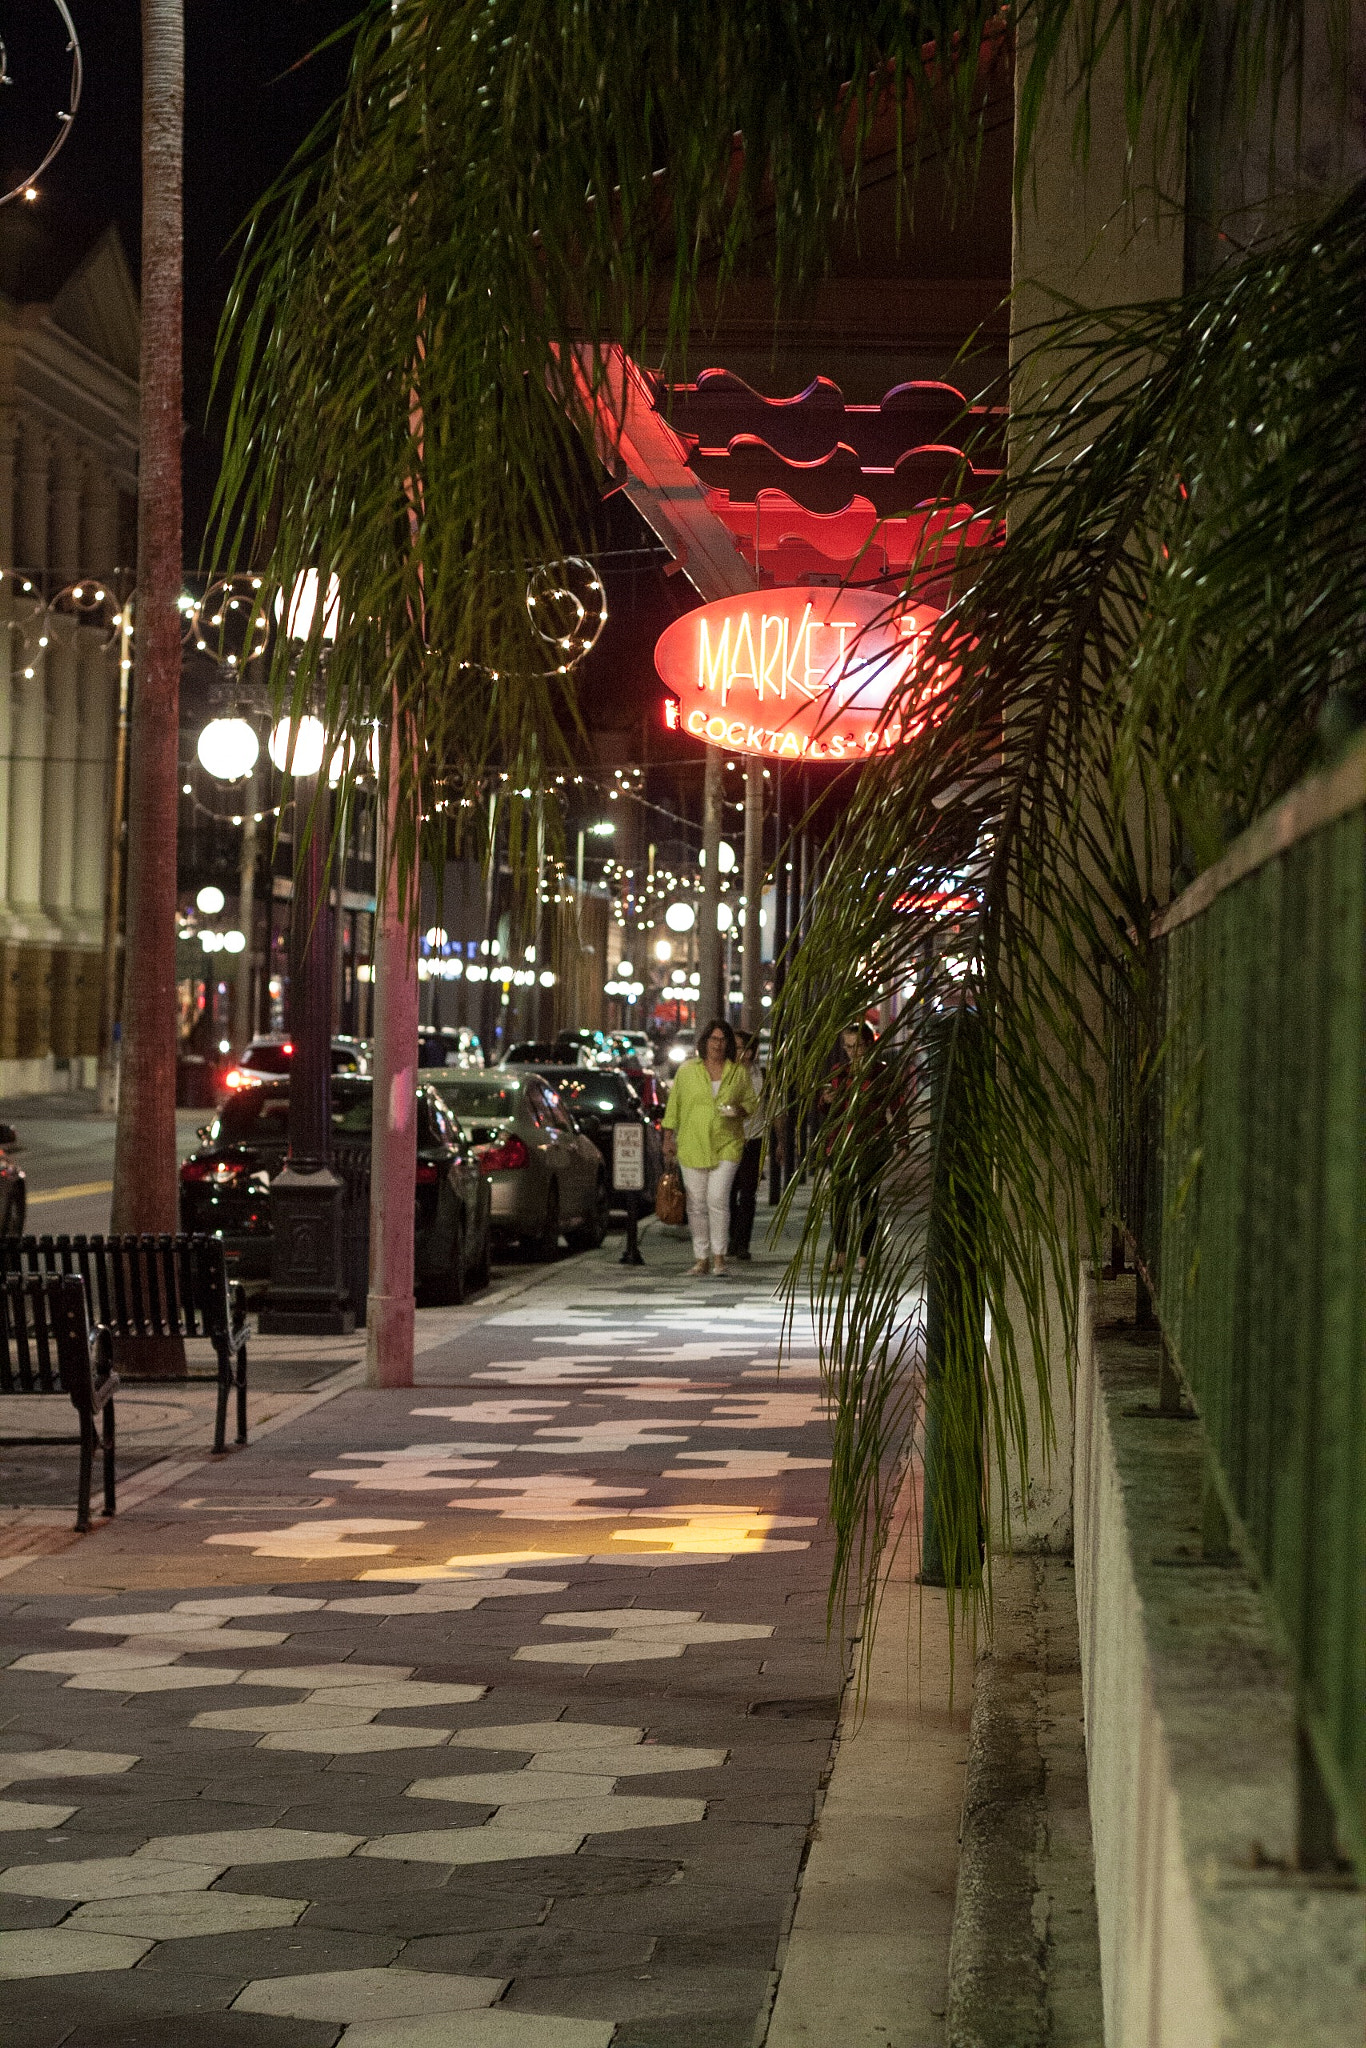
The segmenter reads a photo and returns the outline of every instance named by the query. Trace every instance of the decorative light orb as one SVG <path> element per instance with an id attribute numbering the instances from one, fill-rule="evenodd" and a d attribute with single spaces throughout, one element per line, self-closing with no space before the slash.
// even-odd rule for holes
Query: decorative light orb
<path id="1" fill-rule="evenodd" d="M 592 824 L 587 828 L 589 833 L 594 836 L 605 837 L 613 836 L 616 830 L 614 821 L 606 820 Z"/>
<path id="2" fill-rule="evenodd" d="M 540 971 L 539 978 L 540 986 L 547 989 L 555 986 L 557 976 L 549 969 Z"/>
<path id="3" fill-rule="evenodd" d="M 672 958 L 673 949 L 672 944 L 667 939 L 659 939 L 654 946 L 654 956 L 657 962 L 666 963 Z"/>
<path id="4" fill-rule="evenodd" d="M 223 949 L 232 954 L 239 954 L 245 950 L 246 940 L 244 933 L 237 929 L 232 929 L 222 935 Z"/>
<path id="5" fill-rule="evenodd" d="M 201 765 L 213 778 L 226 782 L 240 781 L 252 773 L 259 757 L 259 741 L 251 725 L 240 716 L 212 719 L 199 735 L 196 751 Z"/>
<path id="6" fill-rule="evenodd" d="M 724 840 L 719 843 L 718 856 L 718 871 L 722 874 L 732 873 L 737 865 L 737 858 L 734 847 Z M 704 870 L 707 863 L 706 849 L 703 848 L 699 856 L 699 864 Z"/>
<path id="7" fill-rule="evenodd" d="M 208 930 L 203 930 L 198 935 L 202 949 L 207 955 L 219 951 L 222 944 L 221 934 Z"/>
<path id="8" fill-rule="evenodd" d="M 280 720 L 273 729 L 268 744 L 269 757 L 280 772 L 290 771 L 296 778 L 317 776 L 322 764 L 325 746 L 325 733 L 321 721 L 311 715 L 305 715 L 297 723 L 297 733 L 293 721 L 288 718 Z M 291 738 L 293 742 L 292 762 L 290 757 Z"/>
<path id="9" fill-rule="evenodd" d="M 222 889 L 215 885 L 209 884 L 201 887 L 196 896 L 196 907 L 201 913 L 211 916 L 219 914 L 225 907 L 226 898 Z"/>
<path id="10" fill-rule="evenodd" d="M 290 594 L 287 613 L 283 591 L 277 593 L 274 606 L 276 619 L 282 621 L 285 633 L 290 640 L 299 643 L 307 642 L 312 632 L 319 601 L 319 579 L 317 569 L 307 569 L 296 578 Z M 337 577 L 331 576 L 327 585 L 321 629 L 322 640 L 329 643 L 335 641 L 339 618 L 339 586 Z"/>
<path id="11" fill-rule="evenodd" d="M 664 921 L 670 930 L 679 933 L 686 933 L 694 927 L 696 920 L 696 914 L 693 906 L 689 903 L 677 900 L 666 908 Z"/>
<path id="12" fill-rule="evenodd" d="M 435 926 L 428 929 L 424 936 L 426 944 L 435 952 L 440 952 L 449 943 L 448 934 L 444 929 Z"/>
<path id="13" fill-rule="evenodd" d="M 734 922 L 732 912 L 729 904 L 723 901 L 717 904 L 717 926 L 719 931 L 725 932 L 730 930 Z"/>
<path id="14" fill-rule="evenodd" d="M 683 969 L 675 969 L 671 972 L 670 981 L 672 985 L 680 987 L 686 984 L 687 977 Z"/>
<path id="15" fill-rule="evenodd" d="M 623 960 L 618 963 L 617 971 L 619 978 L 628 982 L 632 979 L 634 972 L 633 964 L 628 960 Z"/>

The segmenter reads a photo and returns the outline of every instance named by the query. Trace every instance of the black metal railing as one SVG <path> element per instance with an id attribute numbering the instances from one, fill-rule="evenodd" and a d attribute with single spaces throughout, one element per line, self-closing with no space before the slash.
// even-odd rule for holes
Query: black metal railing
<path id="1" fill-rule="evenodd" d="M 1295 1674 L 1301 1745 L 1300 1849 L 1305 1862 L 1330 1862 L 1336 1841 L 1366 1865 L 1366 1118 L 1366 741 L 1335 770 L 1300 786 L 1174 902 L 1155 925 L 1149 1005 L 1133 994 L 1116 1008 L 1112 1073 L 1117 1215 L 1156 1300 L 1164 1361 L 1179 1373 L 1201 1416 L 1209 1449 L 1209 1480 L 1232 1541 L 1254 1569 Z"/>

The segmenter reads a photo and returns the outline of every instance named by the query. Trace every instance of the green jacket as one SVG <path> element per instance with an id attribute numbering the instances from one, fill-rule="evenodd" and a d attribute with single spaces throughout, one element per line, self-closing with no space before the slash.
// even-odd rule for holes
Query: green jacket
<path id="1" fill-rule="evenodd" d="M 747 1069 L 738 1062 L 726 1062 L 718 1094 L 713 1098 L 711 1078 L 701 1057 L 694 1056 L 681 1064 L 671 1090 L 662 1126 L 677 1133 L 679 1165 L 706 1170 L 724 1161 L 739 1161 L 743 1153 L 747 1118 L 753 1115 L 759 1104 Z M 722 1106 L 729 1104 L 739 1105 L 745 1115 L 731 1119 L 718 1114 Z"/>

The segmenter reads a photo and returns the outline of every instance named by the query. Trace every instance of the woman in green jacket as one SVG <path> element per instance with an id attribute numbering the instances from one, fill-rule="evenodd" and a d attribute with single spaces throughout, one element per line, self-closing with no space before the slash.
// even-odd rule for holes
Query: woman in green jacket
<path id="1" fill-rule="evenodd" d="M 748 1070 L 737 1061 L 735 1036 L 729 1024 L 716 1019 L 699 1035 L 697 1055 L 682 1064 L 671 1089 L 663 1124 L 666 1162 L 679 1164 L 685 1185 L 695 1260 L 689 1277 L 725 1272 L 731 1186 L 743 1153 L 746 1122 L 759 1105 Z"/>

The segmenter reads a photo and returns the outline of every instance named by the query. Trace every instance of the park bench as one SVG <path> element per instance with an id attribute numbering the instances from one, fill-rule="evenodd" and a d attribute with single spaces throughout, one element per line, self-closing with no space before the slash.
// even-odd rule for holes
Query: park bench
<path id="1" fill-rule="evenodd" d="M 0 1240 L 0 1273 L 74 1273 L 84 1282 L 92 1320 L 108 1329 L 124 1381 L 153 1372 L 170 1347 L 192 1337 L 212 1343 L 218 1367 L 218 1395 L 213 1451 L 224 1453 L 229 1395 L 236 1391 L 236 1442 L 247 1442 L 247 1314 L 244 1288 L 228 1280 L 223 1243 L 214 1237 L 181 1235 L 29 1236 Z"/>
<path id="2" fill-rule="evenodd" d="M 26 1445 L 77 1442 L 81 1446 L 76 1531 L 88 1532 L 96 1415 L 102 1422 L 104 1513 L 111 1516 L 115 1513 L 115 1424 L 113 1396 L 120 1380 L 113 1369 L 109 1332 L 91 1321 L 87 1289 L 78 1274 L 8 1271 L 0 1279 L 0 1395 L 67 1395 L 78 1413 L 78 1437 L 4 1436 L 5 1444 Z"/>

